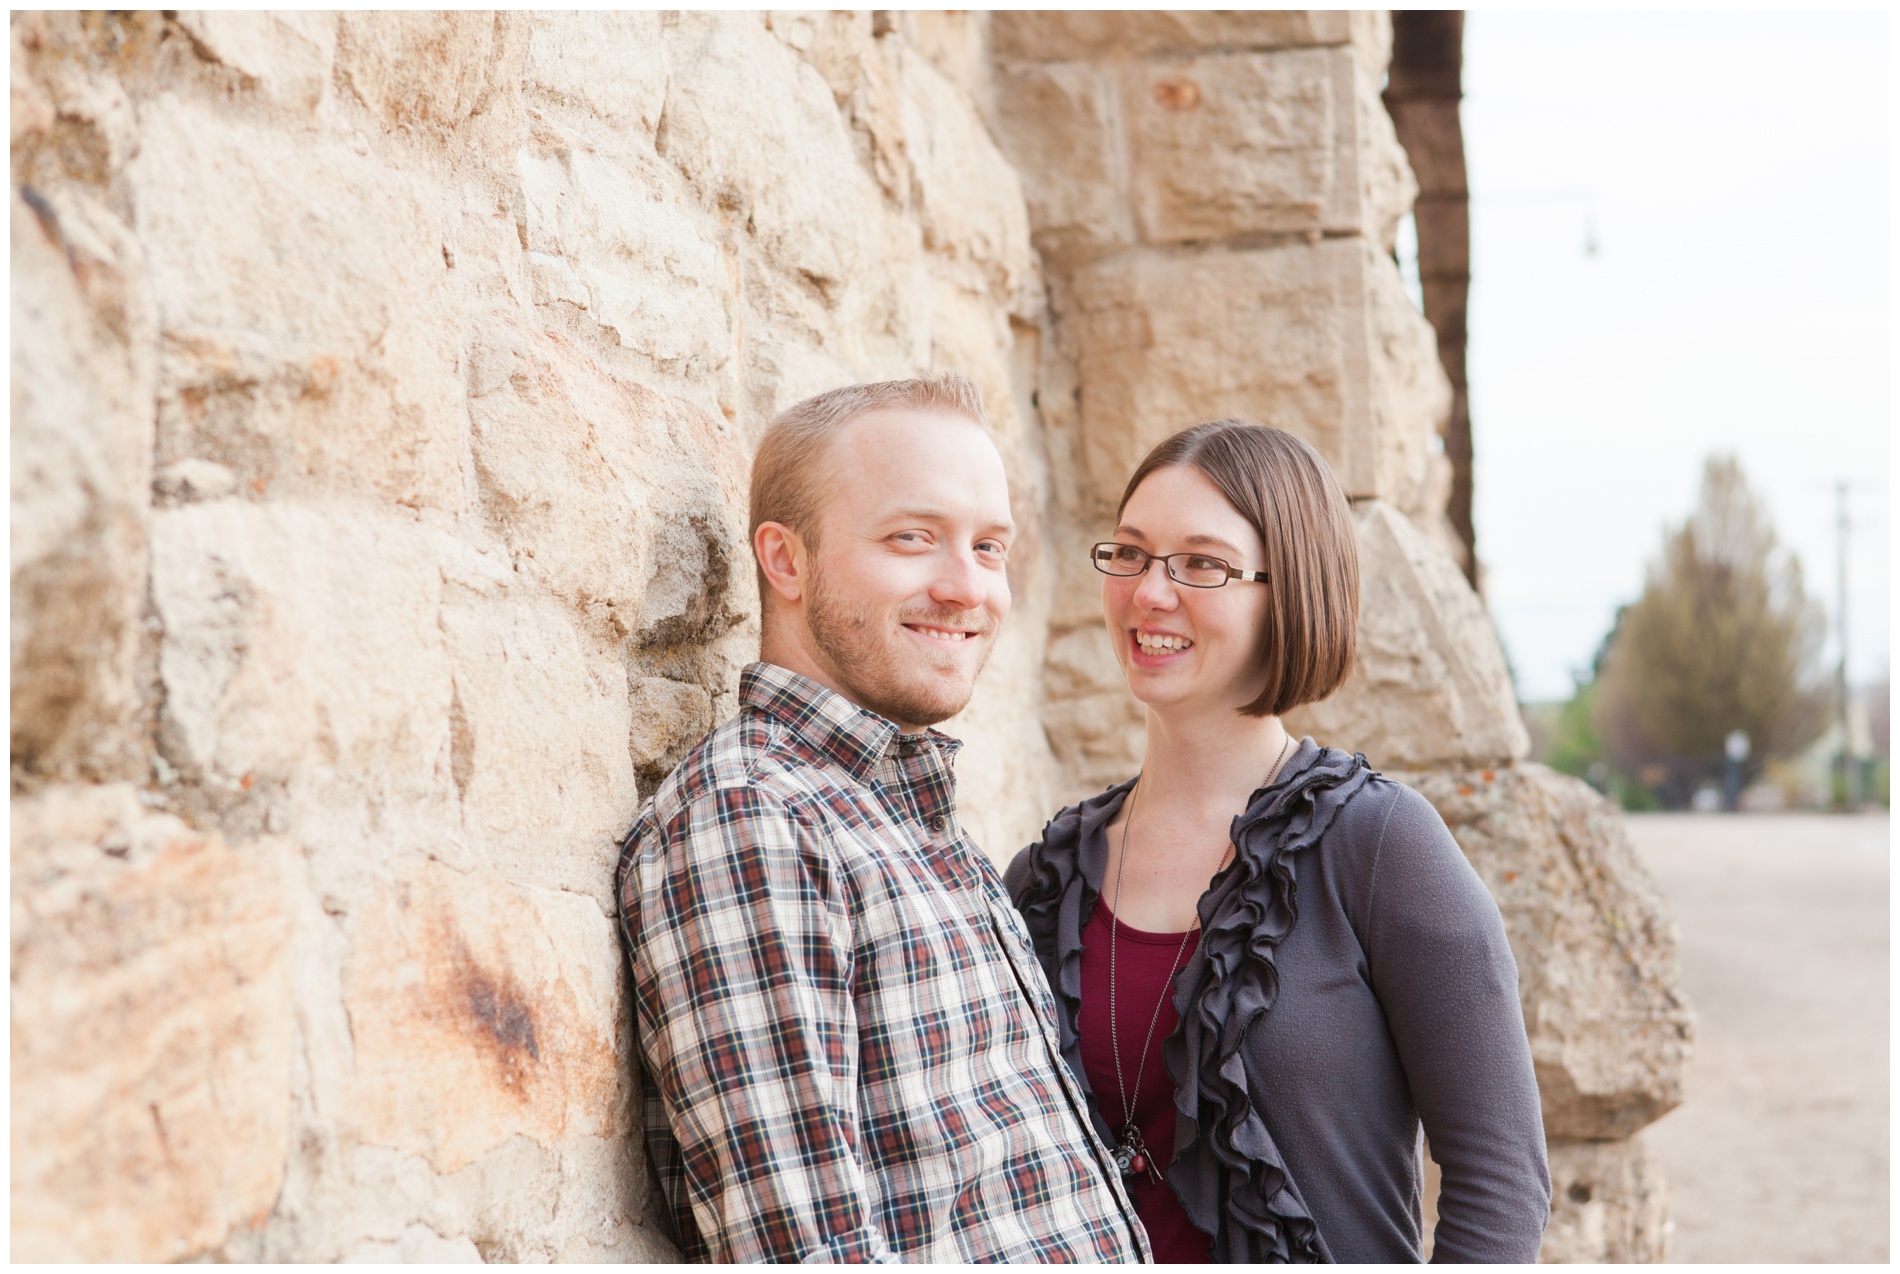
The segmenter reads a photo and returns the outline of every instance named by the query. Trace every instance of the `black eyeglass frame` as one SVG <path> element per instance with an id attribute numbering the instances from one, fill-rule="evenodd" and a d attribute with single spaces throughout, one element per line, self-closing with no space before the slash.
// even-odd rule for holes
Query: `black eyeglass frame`
<path id="1" fill-rule="evenodd" d="M 1146 574 L 1154 561 L 1161 560 L 1170 579 L 1183 586 L 1197 588 L 1220 588 L 1230 580 L 1267 583 L 1269 578 L 1268 572 L 1242 570 L 1213 555 L 1197 552 L 1183 552 L 1166 555 L 1155 555 L 1132 545 L 1109 541 L 1096 543 L 1091 550 L 1091 562 L 1099 572 L 1117 578 L 1137 578 Z M 1202 584 L 1183 579 L 1175 570 L 1173 559 L 1195 557 L 1219 564 L 1226 572 L 1225 577 L 1217 582 Z M 1143 559 L 1139 570 L 1125 573 L 1108 570 L 1105 563 L 1111 559 L 1115 550 L 1128 550 L 1141 554 Z"/>

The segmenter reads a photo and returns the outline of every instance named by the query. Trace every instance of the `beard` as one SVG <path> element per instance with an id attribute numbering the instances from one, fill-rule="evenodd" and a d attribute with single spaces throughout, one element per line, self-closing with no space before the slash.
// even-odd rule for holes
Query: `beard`
<path id="1" fill-rule="evenodd" d="M 993 619 L 980 611 L 945 611 L 927 606 L 903 610 L 883 623 L 870 606 L 832 592 L 822 572 L 814 571 L 810 580 L 805 619 L 816 651 L 828 662 L 841 687 L 854 703 L 894 722 L 919 727 L 934 725 L 961 712 L 972 696 L 976 677 L 986 662 L 996 634 Z M 978 635 L 964 638 L 964 643 L 980 643 L 972 666 L 952 648 L 937 655 L 916 649 L 900 629 L 905 622 L 971 630 Z"/>

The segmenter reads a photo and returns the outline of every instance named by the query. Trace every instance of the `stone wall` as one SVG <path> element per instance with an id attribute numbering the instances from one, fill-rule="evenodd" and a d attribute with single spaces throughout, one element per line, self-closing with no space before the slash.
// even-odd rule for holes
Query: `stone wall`
<path id="1" fill-rule="evenodd" d="M 12 16 L 12 1219 L 16 1259 L 665 1259 L 631 1124 L 637 1086 L 610 891 L 614 838 L 686 746 L 726 713 L 758 632 L 742 502 L 751 445 L 776 409 L 832 384 L 956 367 L 982 385 L 1016 490 L 1015 610 L 972 705 L 959 719 L 961 813 L 999 858 L 1029 838 L 1055 806 L 1134 768 L 1142 730 L 1109 656 L 1081 546 L 1098 535 L 1134 459 L 1179 424 L 1232 413 L 1297 429 L 1332 459 L 1355 502 L 1367 572 L 1362 660 L 1353 683 L 1297 724 L 1416 774 L 1505 905 L 1562 1172 L 1551 1256 L 1639 1259 L 1658 1250 L 1661 1189 L 1629 1134 L 1678 1100 L 1685 1029 L 1667 927 L 1610 814 L 1574 785 L 1530 766 L 1489 619 L 1444 551 L 1445 470 L 1430 441 L 1450 399 L 1429 328 L 1405 298 L 1388 250 L 1415 188 L 1378 97 L 1390 30 L 1381 13 L 178 14 Z"/>
<path id="2" fill-rule="evenodd" d="M 1041 407 L 1055 473 L 1056 522 L 1071 535 L 1059 559 L 1044 713 L 1059 754 L 1080 785 L 1117 781 L 1138 767 L 1144 729 L 1099 621 L 1099 589 L 1080 547 L 1107 535 L 1124 478 L 1148 447 L 1185 423 L 1233 415 L 1297 431 L 1330 460 L 1353 504 L 1363 580 L 1359 654 L 1352 679 L 1332 698 L 1289 715 L 1289 728 L 1365 754 L 1432 800 L 1499 902 L 1517 961 L 1556 1182 L 1546 1260 L 1657 1260 L 1666 1252 L 1666 1186 L 1634 1134 L 1679 1103 L 1692 1022 L 1676 988 L 1675 935 L 1613 809 L 1581 783 L 1522 762 L 1529 747 L 1495 629 L 1457 564 L 1462 545 L 1444 517 L 1451 473 L 1435 440 L 1453 405 L 1432 329 L 1402 291 L 1390 251 L 1417 189 L 1379 94 L 1392 43 L 1385 13 L 996 13 L 1000 135 L 1024 173 L 1034 240 L 1048 271 L 1057 354 L 1044 367 Z"/>

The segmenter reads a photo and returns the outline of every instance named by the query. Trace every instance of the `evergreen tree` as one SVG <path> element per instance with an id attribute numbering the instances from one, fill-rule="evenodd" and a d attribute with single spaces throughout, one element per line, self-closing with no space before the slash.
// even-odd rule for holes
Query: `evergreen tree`
<path id="1" fill-rule="evenodd" d="M 1751 779 L 1767 761 L 1800 752 L 1824 727 L 1829 691 L 1817 668 L 1825 617 L 1804 591 L 1800 562 L 1778 548 L 1769 516 L 1733 457 L 1714 456 L 1705 465 L 1698 507 L 1685 523 L 1666 534 L 1661 557 L 1649 569 L 1643 594 L 1623 612 L 1608 644 L 1595 705 L 1596 721 L 1612 766 L 1626 774 L 1656 780 L 1666 804 L 1681 805 L 1702 781 L 1718 777 L 1725 763 L 1724 741 L 1731 730 L 1745 731 L 1752 745 L 1745 772 Z"/>

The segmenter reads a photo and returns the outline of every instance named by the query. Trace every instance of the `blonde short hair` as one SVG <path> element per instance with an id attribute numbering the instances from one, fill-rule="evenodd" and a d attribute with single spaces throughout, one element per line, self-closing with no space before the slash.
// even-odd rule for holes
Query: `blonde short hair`
<path id="1" fill-rule="evenodd" d="M 823 392 L 785 409 L 768 425 L 754 459 L 751 471 L 748 540 L 756 546 L 756 530 L 765 522 L 778 522 L 796 531 L 808 547 L 815 547 L 820 498 L 830 444 L 842 429 L 861 416 L 879 410 L 902 409 L 960 415 L 987 429 L 981 394 L 974 382 L 954 372 L 942 372 L 931 377 L 851 385 Z M 758 573 L 762 607 L 767 588 L 762 570 Z"/>

